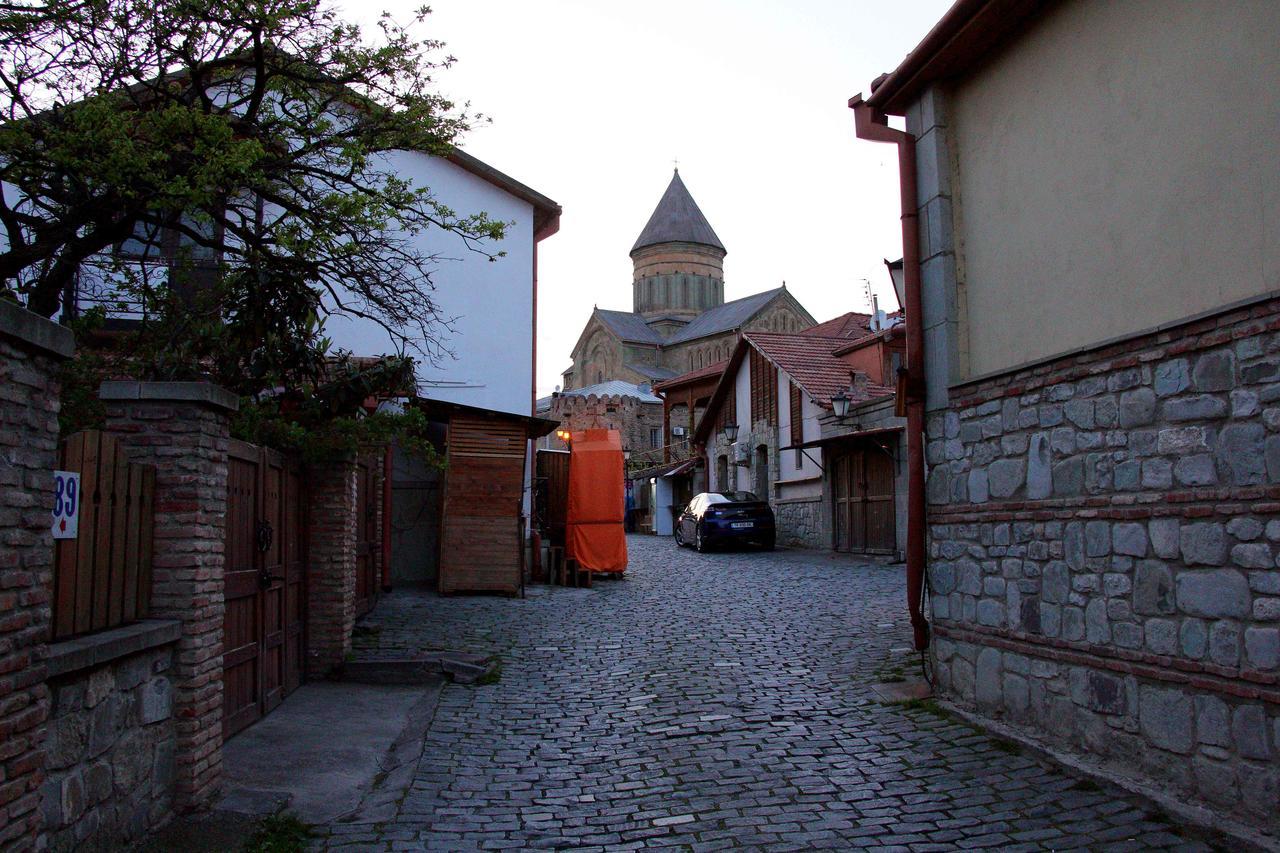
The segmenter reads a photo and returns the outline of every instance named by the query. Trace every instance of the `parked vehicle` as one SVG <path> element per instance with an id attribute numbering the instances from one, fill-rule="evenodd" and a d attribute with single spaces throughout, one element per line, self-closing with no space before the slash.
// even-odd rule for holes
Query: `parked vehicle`
<path id="1" fill-rule="evenodd" d="M 733 491 L 702 493 L 696 495 L 677 519 L 674 533 L 677 546 L 691 545 L 701 553 L 715 546 L 737 544 L 753 544 L 770 551 L 775 545 L 776 531 L 774 515 L 770 506 L 751 492 Z"/>

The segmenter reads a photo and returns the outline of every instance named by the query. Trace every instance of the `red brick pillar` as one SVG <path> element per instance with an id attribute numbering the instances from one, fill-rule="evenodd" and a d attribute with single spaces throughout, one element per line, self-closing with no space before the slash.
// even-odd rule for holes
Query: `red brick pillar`
<path id="1" fill-rule="evenodd" d="M 321 678 L 343 663 L 351 648 L 351 639 L 355 616 L 357 515 L 357 466 L 353 458 L 312 465 L 309 474 L 308 611 L 308 676 Z"/>
<path id="2" fill-rule="evenodd" d="M 60 363 L 73 354 L 73 339 L 69 330 L 0 298 L 0 850 L 34 850 L 40 828 L 39 789 L 44 780 L 45 757 L 43 744 L 49 708 L 45 661 L 49 631 L 53 557 L 51 518 L 53 503 L 53 471 L 57 466 L 60 390 L 57 376 Z"/>
<path id="3" fill-rule="evenodd" d="M 208 804 L 221 783 L 223 690 L 222 669 L 229 418 L 239 404 L 232 392 L 205 382 L 106 382 L 99 393 L 107 405 L 108 428 L 123 443 L 132 460 L 156 466 L 152 617 L 180 619 L 183 627 L 175 664 L 174 712 L 177 722 L 175 808 L 186 811 Z"/>

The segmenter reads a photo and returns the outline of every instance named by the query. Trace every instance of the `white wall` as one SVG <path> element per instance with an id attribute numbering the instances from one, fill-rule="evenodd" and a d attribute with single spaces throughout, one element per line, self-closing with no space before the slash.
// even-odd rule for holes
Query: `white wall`
<path id="1" fill-rule="evenodd" d="M 792 444 L 790 395 L 791 379 L 779 370 L 778 395 L 779 429 L 778 433 L 780 498 L 787 499 L 822 495 L 822 485 L 820 481 L 821 470 L 811 457 L 818 458 L 819 451 L 815 448 L 807 451 L 808 455 L 800 454 L 801 465 L 796 465 L 797 450 L 780 450 Z M 821 432 L 808 395 L 801 390 L 802 441 L 817 438 Z M 806 480 L 813 477 L 811 482 L 788 484 L 788 481 Z"/>
<path id="2" fill-rule="evenodd" d="M 1170 322 L 1280 288 L 1280 96 L 1280 4 L 1273 0 L 1219 0 L 1208 2 L 1074 0 L 1058 6 L 951 94 L 959 286 L 968 317 L 968 363 L 961 354 L 960 377 L 982 375 Z"/>
<path id="3" fill-rule="evenodd" d="M 533 378 L 533 210 L 532 206 L 446 160 L 415 152 L 396 152 L 391 156 L 395 172 L 419 186 L 429 186 L 435 196 L 462 216 L 484 211 L 491 219 L 514 223 L 500 246 L 486 246 L 490 251 L 505 250 L 507 255 L 493 262 L 468 248 L 458 236 L 436 230 L 416 236 L 422 249 L 442 255 L 433 279 L 435 290 L 431 293 L 445 317 L 454 318 L 451 329 L 444 332 L 443 345 L 453 352 L 431 365 L 420 360 L 418 375 L 424 397 L 523 415 L 531 414 Z M 395 352 L 390 336 L 373 321 L 344 317 L 331 317 L 325 328 L 337 347 L 351 350 L 355 355 L 379 355 Z"/>

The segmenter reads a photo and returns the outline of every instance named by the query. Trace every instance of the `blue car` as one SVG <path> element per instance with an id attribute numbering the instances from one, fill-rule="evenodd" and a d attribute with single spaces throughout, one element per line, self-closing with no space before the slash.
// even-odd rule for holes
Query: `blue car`
<path id="1" fill-rule="evenodd" d="M 695 496 L 677 519 L 674 532 L 676 544 L 681 547 L 691 545 L 701 553 L 713 547 L 728 545 L 754 545 L 766 550 L 773 550 L 776 538 L 775 520 L 771 507 L 751 492 L 739 491 L 701 493 Z"/>

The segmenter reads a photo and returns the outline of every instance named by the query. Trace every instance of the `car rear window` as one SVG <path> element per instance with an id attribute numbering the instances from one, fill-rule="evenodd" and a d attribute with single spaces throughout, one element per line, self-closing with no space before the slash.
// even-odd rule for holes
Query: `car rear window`
<path id="1" fill-rule="evenodd" d="M 713 504 L 737 502 L 754 502 L 759 500 L 753 493 L 745 491 L 732 491 L 721 493 L 707 493 L 706 496 L 708 504 Z"/>

